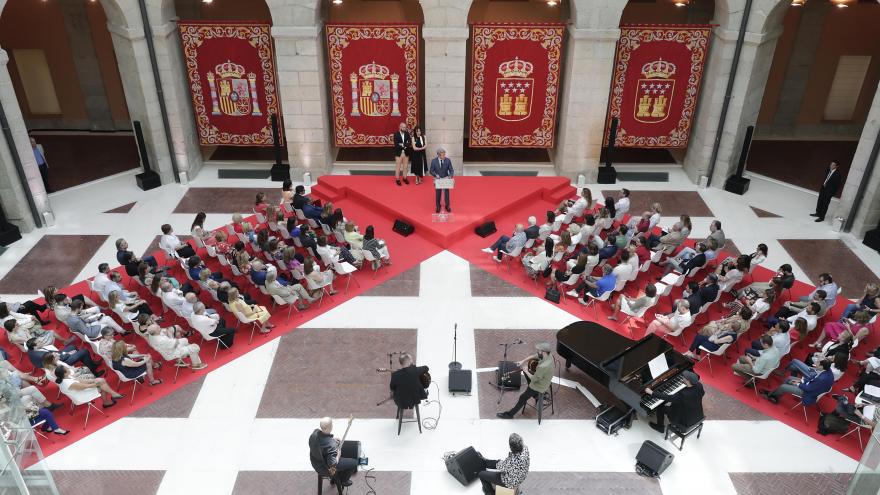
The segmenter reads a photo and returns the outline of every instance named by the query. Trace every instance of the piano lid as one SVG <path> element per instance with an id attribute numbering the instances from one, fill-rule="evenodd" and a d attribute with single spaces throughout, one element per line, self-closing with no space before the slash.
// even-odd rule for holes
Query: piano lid
<path id="1" fill-rule="evenodd" d="M 672 345 L 660 337 L 652 334 L 646 336 L 628 349 L 623 353 L 602 364 L 605 368 L 616 372 L 616 378 L 622 379 L 629 376 L 647 365 L 653 359 L 673 349 Z M 673 356 L 667 356 L 670 366 L 673 367 L 677 361 Z"/>
<path id="2" fill-rule="evenodd" d="M 599 366 L 607 360 L 616 356 L 627 348 L 633 346 L 636 342 L 612 330 L 592 321 L 579 321 L 565 327 L 557 332 L 557 343 L 567 347 L 588 361 Z"/>

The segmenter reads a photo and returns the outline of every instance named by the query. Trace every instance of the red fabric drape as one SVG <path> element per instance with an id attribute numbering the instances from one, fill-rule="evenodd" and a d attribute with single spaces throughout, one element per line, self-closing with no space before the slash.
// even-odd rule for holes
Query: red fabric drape
<path id="1" fill-rule="evenodd" d="M 502 147 L 551 148 L 554 144 L 556 117 L 564 26 L 560 24 L 474 24 L 472 28 L 472 68 L 470 138 L 470 147 Z"/>
<path id="2" fill-rule="evenodd" d="M 711 27 L 706 25 L 623 25 L 619 42 L 618 41 L 614 75 L 612 81 L 605 141 L 607 146 L 611 117 L 619 118 L 618 132 L 615 144 L 619 147 L 662 148 L 686 148 L 698 98 Z"/>
<path id="3" fill-rule="evenodd" d="M 279 138 L 282 138 L 280 106 L 277 91 L 275 62 L 269 24 L 261 23 L 194 21 L 178 21 L 200 144 L 205 145 L 259 146 L 272 146 L 271 115 L 276 114 L 279 120 Z"/>
<path id="4" fill-rule="evenodd" d="M 380 147 L 393 145 L 393 134 L 403 121 L 410 127 L 417 125 L 419 112 L 419 26 L 414 24 L 326 24 L 332 111 L 336 146 L 353 147 Z"/>

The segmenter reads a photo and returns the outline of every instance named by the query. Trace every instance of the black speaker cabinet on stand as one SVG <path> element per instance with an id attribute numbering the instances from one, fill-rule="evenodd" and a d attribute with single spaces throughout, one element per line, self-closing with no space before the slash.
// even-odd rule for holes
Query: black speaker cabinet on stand
<path id="1" fill-rule="evenodd" d="M 272 132 L 275 162 L 271 168 L 271 181 L 279 181 L 290 180 L 290 167 L 283 163 L 281 146 L 279 136 L 279 125 L 277 115 L 273 113 L 270 117 Z"/>
<path id="2" fill-rule="evenodd" d="M 739 161 L 737 168 L 736 173 L 728 178 L 725 183 L 724 189 L 729 192 L 740 195 L 744 195 L 748 191 L 750 184 L 750 179 L 743 177 L 744 170 L 746 165 L 754 130 L 754 126 L 748 126 L 746 130 L 746 134 L 744 139 Z"/>
<path id="3" fill-rule="evenodd" d="M 874 229 L 870 230 L 866 232 L 864 237 L 863 244 L 875 250 L 876 251 L 880 252 L 880 224 L 878 227 Z"/>
<path id="4" fill-rule="evenodd" d="M 8 246 L 16 241 L 21 239 L 21 236 L 19 228 L 13 224 L 8 222 L 4 210 L 0 206 L 0 245 L 4 246 Z"/>
<path id="5" fill-rule="evenodd" d="M 597 182 L 601 184 L 612 184 L 616 183 L 617 172 L 613 166 L 613 153 L 615 148 L 617 129 L 618 131 L 618 119 L 615 117 L 611 119 L 611 125 L 608 144 L 605 155 L 605 166 L 599 168 L 598 173 Z"/>
<path id="6" fill-rule="evenodd" d="M 140 122 L 138 121 L 132 121 L 141 162 L 144 172 L 136 175 L 136 179 L 138 187 L 145 191 L 161 186 L 161 179 L 158 173 L 152 171 Z"/>

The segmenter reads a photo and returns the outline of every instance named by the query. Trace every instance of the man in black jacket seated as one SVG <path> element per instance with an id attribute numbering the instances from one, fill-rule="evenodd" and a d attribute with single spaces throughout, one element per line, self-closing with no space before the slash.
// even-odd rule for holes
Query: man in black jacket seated
<path id="1" fill-rule="evenodd" d="M 704 419 L 702 403 L 702 399 L 705 393 L 702 385 L 699 381 L 699 377 L 695 372 L 685 370 L 680 374 L 684 380 L 685 388 L 672 395 L 655 392 L 649 388 L 644 389 L 646 393 L 664 400 L 666 404 L 662 405 L 655 410 L 656 422 L 649 425 L 660 433 L 665 433 L 665 417 L 669 418 L 670 423 L 676 426 L 682 431 L 686 430 Z"/>
<path id="2" fill-rule="evenodd" d="M 430 369 L 426 366 L 415 366 L 412 357 L 407 353 L 401 353 L 399 358 L 400 368 L 392 373 L 390 383 L 390 388 L 395 404 L 402 409 L 410 409 L 427 397 L 427 390 L 422 387 L 420 376 Z"/>
<path id="3" fill-rule="evenodd" d="M 337 482 L 346 487 L 353 483 L 349 480 L 357 470 L 358 463 L 356 459 L 341 457 L 337 460 L 338 452 L 341 447 L 341 440 L 334 437 L 332 433 L 333 425 L 331 418 L 326 417 L 320 420 L 320 428 L 313 431 L 309 438 L 310 460 L 315 471 L 322 475 L 331 477 L 331 483 Z"/>

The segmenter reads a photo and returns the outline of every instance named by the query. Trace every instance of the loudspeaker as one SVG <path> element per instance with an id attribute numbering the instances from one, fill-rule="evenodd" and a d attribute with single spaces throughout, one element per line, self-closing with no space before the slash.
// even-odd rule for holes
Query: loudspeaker
<path id="1" fill-rule="evenodd" d="M 654 475 L 658 476 L 667 469 L 674 459 L 674 455 L 651 441 L 645 441 L 642 445 L 636 457 L 637 465 L 644 468 Z"/>
<path id="2" fill-rule="evenodd" d="M 361 443 L 360 441 L 346 440 L 343 444 L 341 450 L 342 457 L 355 459 L 359 459 L 363 457 L 362 452 Z"/>
<path id="3" fill-rule="evenodd" d="M 495 382 L 498 386 L 506 390 L 518 390 L 521 386 L 521 379 L 522 375 L 518 372 L 512 373 L 506 377 L 503 377 L 507 372 L 518 369 L 517 363 L 508 361 L 499 361 Z"/>
<path id="4" fill-rule="evenodd" d="M 870 230 L 865 233 L 865 237 L 863 241 L 863 244 L 879 252 L 880 252 L 880 227 Z"/>
<path id="5" fill-rule="evenodd" d="M 396 219 L 393 227 L 393 231 L 405 237 L 408 236 L 414 232 L 414 226 L 403 221 L 404 220 Z"/>
<path id="6" fill-rule="evenodd" d="M 272 130 L 274 157 L 275 155 L 275 162 L 271 168 L 270 175 L 272 181 L 282 181 L 290 179 L 290 168 L 282 163 L 282 151 L 279 136 L 279 123 L 277 114 L 272 113 L 270 116 L 270 121 Z"/>
<path id="7" fill-rule="evenodd" d="M 158 173 L 150 171 L 142 173 L 136 175 L 136 180 L 138 187 L 145 191 L 161 186 L 161 179 Z"/>
<path id="8" fill-rule="evenodd" d="M 725 181 L 724 189 L 729 192 L 736 194 L 741 195 L 745 194 L 748 190 L 750 185 L 750 179 L 736 175 L 732 175 Z"/>
<path id="9" fill-rule="evenodd" d="M 161 179 L 158 173 L 152 171 L 140 122 L 138 121 L 133 121 L 133 127 L 136 141 L 141 162 L 144 172 L 136 175 L 136 180 L 138 187 L 145 191 L 161 186 Z"/>
<path id="10" fill-rule="evenodd" d="M 497 230 L 495 225 L 493 221 L 489 221 L 476 227 L 474 232 L 479 236 L 484 238 L 496 232 Z"/>
<path id="11" fill-rule="evenodd" d="M 452 393 L 470 393 L 472 388 L 472 374 L 471 370 L 449 370 L 448 382 L 449 392 Z"/>
<path id="12" fill-rule="evenodd" d="M 602 184 L 612 184 L 616 183 L 616 179 L 617 175 L 616 169 L 612 166 L 602 166 L 604 167 L 599 167 L 598 172 L 597 183 Z"/>
<path id="13" fill-rule="evenodd" d="M 462 485 L 466 486 L 477 478 L 479 472 L 483 470 L 484 462 L 481 457 L 472 446 L 460 451 L 446 460 L 446 466 L 449 473 L 459 481 Z"/>

